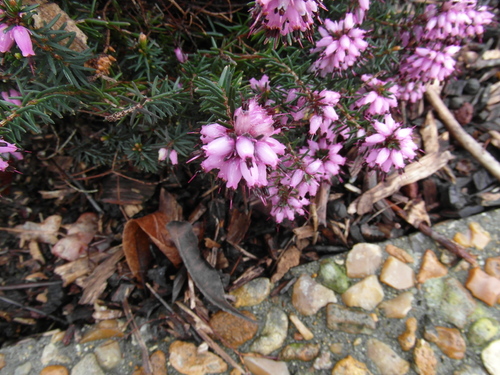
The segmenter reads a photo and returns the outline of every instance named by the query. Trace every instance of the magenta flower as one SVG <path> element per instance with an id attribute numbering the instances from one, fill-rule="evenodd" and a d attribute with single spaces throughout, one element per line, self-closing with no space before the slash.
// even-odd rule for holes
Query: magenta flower
<path id="1" fill-rule="evenodd" d="M 181 50 L 182 49 L 178 47 L 174 49 L 174 52 L 177 59 L 180 63 L 184 63 L 188 60 L 188 56 Z"/>
<path id="2" fill-rule="evenodd" d="M 23 26 L 15 26 L 11 31 L 12 35 L 21 51 L 24 57 L 32 56 L 36 55 L 34 54 L 30 33 L 28 29 Z"/>
<path id="3" fill-rule="evenodd" d="M 320 0 L 256 0 L 254 8 L 252 10 L 252 14 L 254 21 L 250 29 L 250 33 L 255 33 L 261 29 L 265 30 L 269 37 L 286 36 L 290 34 L 297 36 L 304 33 L 307 38 L 311 40 L 312 29 L 319 7 L 323 7 Z"/>
<path id="4" fill-rule="evenodd" d="M 340 94 L 330 90 L 323 90 L 320 92 L 314 92 L 313 94 L 315 98 L 313 105 L 313 114 L 310 118 L 310 127 L 309 134 L 315 134 L 319 128 L 321 134 L 325 134 L 328 136 L 333 136 L 331 128 L 332 123 L 340 118 L 333 107 L 339 102 Z"/>
<path id="5" fill-rule="evenodd" d="M 439 45 L 437 45 L 432 48 L 416 48 L 415 53 L 407 58 L 401 65 L 400 72 L 404 77 L 410 80 L 416 80 L 424 83 L 435 80 L 442 81 L 448 77 L 454 72 L 456 62 L 453 56 L 460 50 L 460 46 L 448 46 L 443 48 Z"/>
<path id="6" fill-rule="evenodd" d="M 206 159 L 201 164 L 202 168 L 207 172 L 213 169 L 219 169 L 218 177 L 226 181 L 226 187 L 236 189 L 242 178 L 246 181 L 247 187 L 258 187 L 267 185 L 267 168 L 275 169 L 278 163 L 278 155 L 284 154 L 285 146 L 270 136 L 279 132 L 273 128 L 274 120 L 253 98 L 248 104 L 248 109 L 239 108 L 235 111 L 233 120 L 234 128 L 230 129 L 216 123 L 203 126 L 201 130 L 201 139 L 204 144 L 202 148 L 205 152 Z"/>
<path id="7" fill-rule="evenodd" d="M 398 91 L 397 95 L 398 99 L 410 102 L 410 103 L 414 103 L 421 99 L 426 91 L 425 87 L 423 83 L 418 81 L 416 82 L 410 81 L 406 83 L 398 85 Z"/>
<path id="8" fill-rule="evenodd" d="M 167 159 L 167 157 L 168 157 L 173 166 L 178 164 L 178 153 L 173 149 L 169 151 L 167 148 L 160 148 L 158 154 L 158 159 L 159 161 L 163 161 Z"/>
<path id="9" fill-rule="evenodd" d="M 331 181 L 331 177 L 338 175 L 340 171 L 340 166 L 345 164 L 346 159 L 338 154 L 342 147 L 342 144 L 332 144 L 326 138 L 322 138 L 317 142 L 308 139 L 308 147 L 304 147 L 300 151 L 301 154 L 305 155 L 303 159 L 304 163 L 309 166 L 305 170 L 311 175 L 315 175 L 318 180 L 323 181 Z"/>
<path id="10" fill-rule="evenodd" d="M 8 162 L 3 158 L 9 158 L 9 154 L 13 154 L 17 150 L 16 146 L 5 141 L 0 136 L 0 171 L 5 171 L 8 166 L 9 166 Z"/>
<path id="11" fill-rule="evenodd" d="M 13 30 L 10 30 L 7 32 L 4 31 L 8 28 L 8 24 L 0 24 L 0 52 L 3 53 L 9 52 L 14 43 L 14 39 L 11 32 Z"/>
<path id="12" fill-rule="evenodd" d="M 368 47 L 368 43 L 364 39 L 365 30 L 354 27 L 355 23 L 354 17 L 352 13 L 347 13 L 344 20 L 338 21 L 333 21 L 326 19 L 324 23 L 325 27 L 319 27 L 318 30 L 322 37 L 316 44 L 316 48 L 311 50 L 312 53 L 321 52 L 319 59 L 313 63 L 311 69 L 319 72 L 322 77 L 326 76 L 327 74 L 334 73 L 347 69 L 356 63 L 364 50 Z"/>
<path id="13" fill-rule="evenodd" d="M 265 73 L 261 78 L 260 80 L 255 79 L 257 78 L 252 78 L 249 80 L 250 86 L 254 91 L 259 92 L 266 92 L 270 91 L 269 78 Z"/>
<path id="14" fill-rule="evenodd" d="M 355 102 L 355 107 L 361 107 L 365 105 L 369 105 L 365 112 L 366 115 L 380 115 L 389 113 L 390 108 L 397 107 L 398 103 L 397 102 L 396 95 L 399 89 L 395 85 L 388 87 L 388 83 L 371 76 L 373 75 L 364 74 L 361 78 L 366 84 L 357 92 L 363 96 Z"/>
<path id="15" fill-rule="evenodd" d="M 15 105 L 19 106 L 23 105 L 22 104 L 21 100 L 17 99 L 11 99 L 14 97 L 20 97 L 21 95 L 18 91 L 14 89 L 11 89 L 7 92 L 1 92 L 1 97 L 2 95 L 3 100 Z"/>
<path id="16" fill-rule="evenodd" d="M 371 167 L 379 166 L 383 172 L 389 172 L 392 166 L 399 169 L 404 168 L 405 164 L 404 160 L 413 160 L 416 155 L 415 150 L 418 148 L 411 138 L 412 128 L 401 128 L 401 124 L 395 122 L 391 115 L 387 114 L 384 118 L 384 122 L 374 121 L 373 126 L 377 133 L 368 136 L 362 146 L 368 148 L 368 154 L 366 158 L 367 164 Z"/>

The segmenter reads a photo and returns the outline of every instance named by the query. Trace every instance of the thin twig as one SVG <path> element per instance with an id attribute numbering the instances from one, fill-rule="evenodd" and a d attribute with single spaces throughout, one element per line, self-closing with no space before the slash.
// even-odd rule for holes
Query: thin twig
<path id="1" fill-rule="evenodd" d="M 480 59 L 470 66 L 470 68 L 477 70 L 499 66 L 500 66 L 500 59 L 492 59 L 486 60 Z"/>
<path id="2" fill-rule="evenodd" d="M 67 326 L 68 322 L 64 320 L 50 314 L 48 314 L 43 311 L 33 307 L 25 306 L 18 302 L 3 296 L 0 296 L 0 300 L 5 302 L 22 308 L 29 311 L 34 312 L 45 317 L 47 317 L 51 319 Z"/>
<path id="3" fill-rule="evenodd" d="M 11 290 L 23 289 L 41 287 L 62 284 L 61 280 L 57 281 L 53 281 L 39 282 L 24 284 L 6 285 L 0 286 L 0 291 Z"/>
<path id="4" fill-rule="evenodd" d="M 392 202 L 386 199 L 386 201 L 395 212 L 399 216 L 411 224 L 417 229 L 421 231 L 421 232 L 437 242 L 451 252 L 459 257 L 464 259 L 468 262 L 474 266 L 477 266 L 477 262 L 475 258 L 469 253 L 460 245 L 453 241 L 449 239 L 445 236 L 434 231 L 431 227 L 426 224 L 421 222 L 417 226 L 410 222 L 408 216 L 405 211 L 396 205 Z"/>
<path id="5" fill-rule="evenodd" d="M 130 306 L 126 298 L 122 302 L 124 312 L 127 318 L 130 322 L 132 327 L 132 332 L 135 338 L 141 349 L 142 358 L 143 366 L 143 372 L 147 375 L 151 375 L 153 374 L 151 362 L 150 363 L 149 353 L 145 343 L 141 335 L 138 327 L 135 321 L 131 311 Z"/>
<path id="6" fill-rule="evenodd" d="M 496 179 L 500 181 L 500 163 L 477 142 L 473 137 L 466 133 L 460 124 L 456 120 L 453 115 L 445 105 L 437 92 L 432 86 L 428 86 L 425 94 L 427 99 L 434 108 L 443 122 L 445 126 L 450 133 L 472 156 L 478 160 L 483 167 L 493 175 Z"/>

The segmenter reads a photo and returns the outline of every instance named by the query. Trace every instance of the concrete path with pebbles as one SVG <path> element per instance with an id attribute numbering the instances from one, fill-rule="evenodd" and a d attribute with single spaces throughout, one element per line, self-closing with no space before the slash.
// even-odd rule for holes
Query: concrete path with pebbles
<path id="1" fill-rule="evenodd" d="M 235 294 L 237 307 L 251 313 L 262 323 L 258 326 L 224 313 L 217 313 L 212 317 L 211 326 L 225 341 L 226 345 L 236 348 L 242 353 L 260 353 L 256 356 L 242 355 L 246 366 L 255 374 L 335 374 L 356 375 L 371 374 L 394 375 L 411 374 L 500 375 L 500 242 L 500 209 L 458 221 L 449 221 L 433 228 L 451 239 L 458 233 L 461 241 L 471 243 L 469 251 L 477 257 L 479 268 L 473 269 L 464 261 L 457 261 L 454 256 L 423 235 L 417 234 L 375 245 L 360 244 L 349 253 L 328 258 L 292 269 L 285 277 L 293 281 L 285 292 L 275 297 L 266 297 L 273 288 L 268 279 L 255 280 Z M 140 374 L 142 361 L 140 348 L 128 334 L 119 338 L 121 321 L 101 323 L 89 329 L 83 337 L 109 337 L 66 346 L 61 343 L 62 333 L 52 333 L 38 339 L 29 339 L 0 350 L 0 375 L 42 374 L 47 375 Z M 235 375 L 240 372 L 229 367 L 204 344 L 197 347 L 188 342 L 176 341 L 171 338 L 157 343 L 152 340 L 148 324 L 143 324 L 141 333 L 148 347 L 154 374 L 190 374 L 221 373 Z M 234 352 L 228 351 L 235 360 L 240 361 Z"/>

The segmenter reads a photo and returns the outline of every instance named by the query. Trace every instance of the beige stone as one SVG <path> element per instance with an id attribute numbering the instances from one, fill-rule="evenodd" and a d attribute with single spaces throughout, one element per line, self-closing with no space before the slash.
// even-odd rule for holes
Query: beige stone
<path id="1" fill-rule="evenodd" d="M 371 275 L 359 282 L 351 286 L 346 292 L 342 294 L 342 299 L 345 304 L 350 307 L 360 307 L 369 311 L 373 310 L 384 298 L 384 293 L 381 285 L 375 275 Z"/>
<path id="2" fill-rule="evenodd" d="M 332 375 L 371 375 L 371 373 L 363 362 L 361 362 L 349 355 L 336 363 L 332 371 Z"/>
<path id="3" fill-rule="evenodd" d="M 183 374 L 190 375 L 204 375 L 210 373 L 220 373 L 226 371 L 228 366 L 219 356 L 207 351 L 199 352 L 194 344 L 177 340 L 170 345 L 169 352 L 170 363 L 175 369 Z"/>
<path id="4" fill-rule="evenodd" d="M 399 290 L 406 289 L 410 288 L 414 286 L 414 281 L 415 277 L 413 269 L 404 263 L 392 256 L 389 256 L 385 262 L 381 271 L 380 276 L 380 281 L 394 288 Z"/>
<path id="5" fill-rule="evenodd" d="M 403 359 L 388 345 L 374 338 L 370 338 L 367 342 L 367 355 L 377 368 L 382 375 L 404 375 L 409 372 L 410 366 L 409 362 Z"/>
<path id="6" fill-rule="evenodd" d="M 328 304 L 328 303 L 337 302 L 337 299 L 334 293 L 331 289 L 327 288 L 313 280 L 309 275 L 304 274 L 299 277 L 294 286 L 292 296 L 292 304 L 300 313 L 306 316 L 316 314 L 320 309 Z"/>
<path id="7" fill-rule="evenodd" d="M 484 302 L 490 306 L 495 305 L 499 299 L 500 295 L 500 280 L 494 277 L 489 275 L 483 271 L 478 267 L 473 267 L 469 272 L 468 278 L 464 286 L 477 298 Z"/>
<path id="8" fill-rule="evenodd" d="M 391 244 L 387 244 L 389 245 L 386 245 L 385 251 L 399 260 L 405 263 L 412 263 L 414 262 L 414 258 L 409 253 L 402 249 Z"/>
<path id="9" fill-rule="evenodd" d="M 430 344 L 426 341 L 422 339 L 419 339 L 415 347 L 414 352 L 414 361 L 420 375 L 435 375 L 437 372 L 437 368 L 438 362 L 434 352 Z"/>
<path id="10" fill-rule="evenodd" d="M 347 255 L 346 266 L 347 276 L 351 278 L 363 278 L 375 274 L 382 261 L 382 251 L 379 245 L 364 243 L 360 243 L 355 245 Z"/>
<path id="11" fill-rule="evenodd" d="M 484 268 L 485 272 L 491 276 L 495 277 L 500 280 L 500 257 L 491 257 L 486 259 L 486 262 Z"/>
<path id="12" fill-rule="evenodd" d="M 305 325 L 298 317 L 298 316 L 294 314 L 290 314 L 289 317 L 290 321 L 292 322 L 304 339 L 305 340 L 310 340 L 314 338 L 314 335 Z"/>
<path id="13" fill-rule="evenodd" d="M 427 280 L 444 276 L 448 273 L 447 267 L 441 263 L 438 259 L 436 255 L 433 251 L 428 249 L 424 254 L 420 270 L 417 276 L 417 281 L 420 283 L 425 283 Z"/>
<path id="14" fill-rule="evenodd" d="M 412 308 L 412 303 L 414 299 L 413 293 L 408 291 L 402 293 L 396 297 L 392 299 L 383 302 L 378 306 L 383 312 L 386 317 L 390 318 L 394 318 L 401 319 L 405 317 Z"/>
<path id="15" fill-rule="evenodd" d="M 289 371 L 285 362 L 279 361 L 275 361 L 270 359 L 257 357 L 245 356 L 243 358 L 245 366 L 250 370 L 253 375 L 289 375 Z"/>

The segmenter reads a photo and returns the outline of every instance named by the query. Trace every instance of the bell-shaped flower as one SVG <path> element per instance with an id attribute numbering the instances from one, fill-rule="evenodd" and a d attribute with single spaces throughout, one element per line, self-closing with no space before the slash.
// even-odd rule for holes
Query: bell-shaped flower
<path id="1" fill-rule="evenodd" d="M 23 26 L 15 26 L 12 30 L 12 35 L 16 42 L 24 57 L 33 56 L 36 54 L 33 50 L 33 47 L 29 30 Z"/>
<path id="2" fill-rule="evenodd" d="M 3 53 L 10 51 L 10 50 L 14 43 L 14 39 L 12 35 L 12 29 L 6 32 L 5 30 L 8 28 L 8 24 L 0 24 L 0 52 Z"/>

